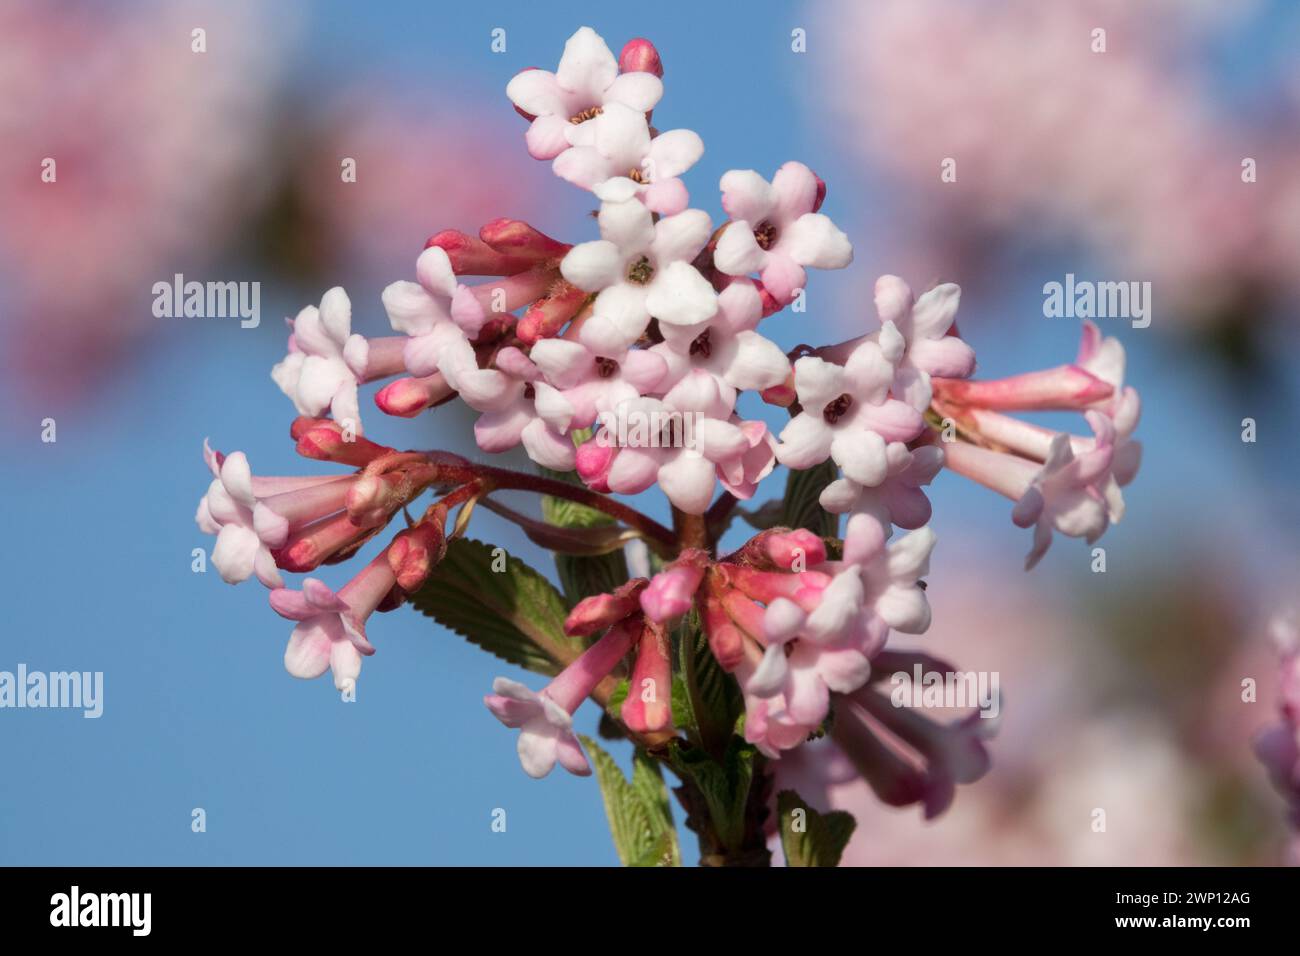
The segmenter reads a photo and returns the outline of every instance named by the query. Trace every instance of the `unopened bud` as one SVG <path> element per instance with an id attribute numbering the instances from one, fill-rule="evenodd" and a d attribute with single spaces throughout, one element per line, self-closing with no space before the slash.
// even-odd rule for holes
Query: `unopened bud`
<path id="1" fill-rule="evenodd" d="M 565 632 L 572 636 L 588 636 L 603 631 L 617 622 L 640 610 L 639 595 L 649 582 L 643 578 L 637 578 L 625 583 L 612 592 L 589 596 L 578 603 L 569 614 L 564 625 Z"/>
<path id="2" fill-rule="evenodd" d="M 432 569 L 441 561 L 446 552 L 446 539 L 443 527 L 437 521 L 424 521 L 400 532 L 394 539 L 387 550 L 388 561 L 402 590 L 409 593 L 419 589 Z"/>
<path id="3" fill-rule="evenodd" d="M 661 56 L 652 42 L 644 38 L 634 38 L 626 43 L 619 56 L 619 66 L 620 72 L 649 72 L 662 79 L 664 72 Z"/>
<path id="4" fill-rule="evenodd" d="M 588 293 L 562 280 L 545 297 L 536 301 L 525 311 L 516 328 L 516 334 L 523 343 L 530 346 L 543 338 L 555 337 L 578 313 L 588 298 Z"/>
<path id="5" fill-rule="evenodd" d="M 297 452 L 304 457 L 316 460 L 328 461 L 358 467 L 364 467 L 375 459 L 394 450 L 361 437 L 347 435 L 334 421 L 319 421 L 299 431 L 296 447 Z"/>
<path id="6" fill-rule="evenodd" d="M 395 380 L 377 392 L 374 399 L 376 404 L 385 414 L 410 418 L 452 397 L 455 392 L 440 372 L 420 378 L 410 377 Z"/>

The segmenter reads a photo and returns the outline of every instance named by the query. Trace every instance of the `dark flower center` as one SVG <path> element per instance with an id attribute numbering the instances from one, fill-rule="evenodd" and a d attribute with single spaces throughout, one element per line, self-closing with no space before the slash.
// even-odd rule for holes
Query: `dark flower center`
<path id="1" fill-rule="evenodd" d="M 536 393 L 534 385 L 526 382 L 524 390 L 524 396 L 526 400 L 534 400 Z"/>
<path id="2" fill-rule="evenodd" d="M 769 221 L 764 221 L 754 228 L 753 233 L 756 241 L 760 248 L 764 250 L 769 250 L 776 241 L 777 237 L 777 230 L 774 224 Z"/>
<path id="3" fill-rule="evenodd" d="M 615 361 L 605 357 L 599 356 L 595 358 L 596 371 L 599 377 L 604 378 L 609 378 L 615 375 L 619 370 L 619 364 Z"/>
<path id="4" fill-rule="evenodd" d="M 584 122 L 602 114 L 603 110 L 601 106 L 594 106 L 576 114 L 570 118 L 569 122 L 574 125 L 578 125 Z"/>
<path id="5" fill-rule="evenodd" d="M 693 340 L 689 348 L 689 354 L 693 356 L 700 356 L 707 359 L 711 353 L 710 330 L 708 328 Z"/>
<path id="6" fill-rule="evenodd" d="M 648 257 L 643 255 L 630 265 L 627 272 L 627 281 L 640 285 L 648 284 L 654 274 L 655 270 Z"/>
<path id="7" fill-rule="evenodd" d="M 823 411 L 823 417 L 828 424 L 835 424 L 848 410 L 852 404 L 852 398 L 849 394 L 845 393 L 826 405 Z"/>

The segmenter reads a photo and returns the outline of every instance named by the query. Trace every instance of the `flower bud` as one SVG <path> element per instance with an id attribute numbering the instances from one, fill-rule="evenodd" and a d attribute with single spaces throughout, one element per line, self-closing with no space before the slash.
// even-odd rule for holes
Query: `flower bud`
<path id="1" fill-rule="evenodd" d="M 444 528 L 436 521 L 423 521 L 395 535 L 387 551 L 388 561 L 402 590 L 409 593 L 419 588 L 423 583 L 434 566 L 438 564 L 446 553 L 446 541 Z"/>
<path id="2" fill-rule="evenodd" d="M 635 38 L 627 42 L 620 53 L 618 62 L 620 72 L 647 72 L 662 78 L 664 71 L 660 55 L 652 42 L 644 38 Z"/>
<path id="3" fill-rule="evenodd" d="M 568 615 L 564 625 L 565 633 L 574 636 L 587 636 L 603 631 L 617 622 L 640 610 L 639 595 L 649 582 L 642 577 L 626 582 L 611 593 L 603 593 L 590 596 L 579 602 Z"/>

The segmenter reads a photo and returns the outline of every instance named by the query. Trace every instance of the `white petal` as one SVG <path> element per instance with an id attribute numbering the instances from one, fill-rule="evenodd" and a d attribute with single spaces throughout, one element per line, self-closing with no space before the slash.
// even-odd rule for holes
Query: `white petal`
<path id="1" fill-rule="evenodd" d="M 699 160 L 704 150 L 704 145 L 700 137 L 695 132 L 685 129 L 678 129 L 659 134 L 650 143 L 645 169 L 651 182 L 656 182 L 681 176 Z"/>
<path id="2" fill-rule="evenodd" d="M 614 243 L 606 240 L 594 240 L 576 245 L 567 253 L 561 263 L 561 272 L 564 278 L 579 288 L 588 291 L 599 291 L 617 283 L 622 278 L 623 255 Z"/>
<path id="3" fill-rule="evenodd" d="M 754 170 L 731 170 L 724 174 L 720 182 L 722 193 L 722 206 L 732 220 L 745 220 L 754 225 L 758 225 L 768 219 L 772 212 L 775 202 L 775 194 L 770 184 Z"/>
<path id="4" fill-rule="evenodd" d="M 661 219 L 653 228 L 653 242 L 651 248 L 655 262 L 661 268 L 674 261 L 681 260 L 689 262 L 697 256 L 707 243 L 712 231 L 711 219 L 703 210 L 689 209 L 676 215 Z"/>
<path id="5" fill-rule="evenodd" d="M 767 260 L 767 255 L 756 241 L 749 223 L 745 221 L 736 221 L 728 225 L 719 238 L 714 251 L 714 265 L 725 274 L 738 276 L 747 275 L 760 271 Z"/>
<path id="6" fill-rule="evenodd" d="M 657 271 L 647 290 L 645 304 L 649 314 L 663 322 L 680 325 L 687 325 L 705 321 L 713 317 L 717 311 L 717 296 L 712 286 L 693 266 L 681 261 L 676 261 Z"/>
<path id="7" fill-rule="evenodd" d="M 565 108 L 563 95 L 554 72 L 537 69 L 528 69 L 517 74 L 507 83 L 506 94 L 513 104 L 525 112 L 537 117 L 541 117 L 562 113 Z M 562 118 L 567 122 L 568 116 Z"/>
<path id="8" fill-rule="evenodd" d="M 593 29 L 583 26 L 566 41 L 565 48 L 555 75 L 559 86 L 567 91 L 581 94 L 595 102 L 600 102 L 600 97 L 613 82 L 618 72 L 617 61 L 603 39 Z"/>
<path id="9" fill-rule="evenodd" d="M 789 226 L 779 240 L 782 250 L 802 266 L 825 269 L 842 269 L 852 262 L 853 255 L 852 246 L 846 234 L 836 227 L 828 217 L 819 213 L 807 213 Z"/>
<path id="10" fill-rule="evenodd" d="M 663 93 L 663 84 L 660 78 L 649 72 L 632 72 L 619 75 L 605 91 L 604 98 L 605 103 L 617 102 L 641 112 L 649 111 L 659 102 Z"/>
<path id="11" fill-rule="evenodd" d="M 656 230 L 650 211 L 636 199 L 630 199 L 623 202 L 603 202 L 598 218 L 598 222 L 602 238 L 611 242 L 617 247 L 623 260 L 647 250 L 655 238 Z"/>

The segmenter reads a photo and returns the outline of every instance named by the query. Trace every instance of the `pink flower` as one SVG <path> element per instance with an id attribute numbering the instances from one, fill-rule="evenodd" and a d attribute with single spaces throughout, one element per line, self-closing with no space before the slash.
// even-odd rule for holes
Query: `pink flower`
<path id="1" fill-rule="evenodd" d="M 943 467 L 944 453 L 938 446 L 928 445 L 909 451 L 904 443 L 892 442 L 886 446 L 887 467 L 885 480 L 873 487 L 862 485 L 849 478 L 840 478 L 826 485 L 818 501 L 830 513 L 862 513 L 870 515 L 888 532 L 892 524 L 905 529 L 915 529 L 927 524 L 931 515 L 931 505 L 921 487 L 930 483 Z"/>
<path id="2" fill-rule="evenodd" d="M 301 592 L 279 587 L 270 594 L 271 607 L 280 615 L 296 622 L 285 652 L 285 669 L 294 677 L 308 679 L 319 677 L 328 669 L 332 670 L 336 688 L 343 691 L 353 688 L 360 672 L 362 656 L 372 655 L 375 649 L 365 634 L 365 622 L 392 589 L 396 580 L 386 553 L 382 553 L 337 593 L 315 578 L 305 578 Z"/>
<path id="3" fill-rule="evenodd" d="M 957 721 L 942 725 L 914 708 L 895 706 L 888 696 L 877 691 L 874 683 L 897 671 L 910 672 L 917 663 L 926 671 L 951 672 L 952 666 L 921 654 L 884 652 L 876 659 L 877 667 L 872 682 L 836 702 L 832 737 L 882 801 L 897 807 L 920 802 L 928 820 L 942 813 L 952 802 L 956 785 L 976 782 L 987 772 L 990 764 L 984 740 L 996 731 L 996 721 L 984 719 L 977 710 Z"/>
<path id="4" fill-rule="evenodd" d="M 710 504 L 719 474 L 740 485 L 764 466 L 750 457 L 763 438 L 732 420 L 731 410 L 712 375 L 697 369 L 672 388 L 662 400 L 645 398 L 621 403 L 614 416 L 604 417 L 603 426 L 592 441 L 607 444 L 627 441 L 609 461 L 601 479 L 614 493 L 637 494 L 656 482 L 675 507 L 692 514 L 702 514 Z"/>
<path id="5" fill-rule="evenodd" d="M 571 425 L 578 428 L 590 427 L 600 413 L 612 413 L 625 401 L 636 399 L 660 388 L 668 369 L 662 357 L 650 350 L 611 350 L 609 354 L 598 354 L 580 342 L 568 339 L 553 338 L 539 340 L 530 350 L 529 357 L 573 409 Z"/>
<path id="6" fill-rule="evenodd" d="M 866 486 L 878 486 L 888 475 L 889 461 L 886 450 L 888 442 L 909 441 L 921 433 L 924 423 L 920 412 L 906 403 L 887 397 L 897 368 L 890 356 L 901 353 L 901 340 L 891 324 L 886 324 L 880 341 L 863 340 L 854 347 L 843 367 L 813 356 L 801 357 L 795 364 L 795 387 L 803 410 L 781 431 L 777 460 L 791 468 L 807 469 L 831 457 L 853 481 Z"/>
<path id="7" fill-rule="evenodd" d="M 575 448 L 568 434 L 574 415 L 574 407 L 563 394 L 543 380 L 540 370 L 518 348 L 508 347 L 497 353 L 497 369 L 476 369 L 459 372 L 456 381 L 467 404 L 484 412 L 475 424 L 475 438 L 480 448 L 491 453 L 504 452 L 522 443 L 530 458 L 544 467 L 562 471 L 573 470 L 575 462 Z"/>
<path id="8" fill-rule="evenodd" d="M 711 219 L 700 210 L 688 210 L 654 222 L 650 210 L 636 199 L 602 203 L 598 219 L 602 239 L 577 245 L 562 259 L 561 272 L 566 280 L 589 292 L 597 292 L 592 315 L 581 327 L 580 340 L 599 355 L 629 348 L 642 335 L 652 317 L 667 325 L 694 325 L 712 318 L 718 309 L 717 294 L 691 263 L 709 240 Z"/>
<path id="9" fill-rule="evenodd" d="M 1110 399 L 1099 403 L 1098 408 L 1110 417 L 1115 429 L 1115 457 L 1112 466 L 1112 477 L 1115 487 L 1105 490 L 1109 501 L 1118 495 L 1118 487 L 1126 486 L 1135 478 L 1140 464 L 1142 447 L 1140 442 L 1131 439 L 1140 418 L 1140 400 L 1136 389 L 1124 385 L 1126 355 L 1122 344 L 1116 337 L 1103 337 L 1095 322 L 1086 320 L 1076 361 L 1079 366 L 1113 388 Z M 1112 520 L 1120 520 L 1112 514 Z"/>
<path id="10" fill-rule="evenodd" d="M 910 287 L 897 276 L 887 275 L 876 280 L 875 303 L 882 326 L 891 322 L 904 339 L 905 350 L 897 365 L 891 393 L 921 412 L 929 406 L 931 397 L 930 375 L 961 379 L 973 373 L 975 366 L 975 351 L 958 337 L 949 334 L 954 322 L 960 296 L 960 287 L 951 283 L 940 284 L 914 301 Z"/>
<path id="11" fill-rule="evenodd" d="M 789 161 L 779 169 L 770 184 L 753 170 L 731 170 L 721 178 L 722 204 L 732 221 L 719 238 L 714 254 L 715 266 L 724 273 L 737 276 L 758 273 L 766 289 L 781 303 L 788 303 L 806 283 L 805 268 L 840 269 L 852 262 L 852 247 L 846 235 L 826 216 L 817 212 L 825 187 L 805 164 Z"/>
<path id="12" fill-rule="evenodd" d="M 659 329 L 665 341 L 650 348 L 650 352 L 662 358 L 667 368 L 663 386 L 665 391 L 694 369 L 703 369 L 714 376 L 733 404 L 737 390 L 761 390 L 785 382 L 791 371 L 789 359 L 778 346 L 755 330 L 762 316 L 762 299 L 752 282 L 744 280 L 732 283 L 717 296 L 718 310 L 712 318 L 692 325 L 662 324 Z"/>
<path id="13" fill-rule="evenodd" d="M 644 113 L 618 103 L 611 103 L 589 122 L 568 126 L 564 132 L 571 147 L 555 158 L 553 169 L 558 176 L 573 184 L 592 191 L 603 201 L 620 202 L 637 199 L 655 213 L 670 216 L 685 210 L 689 201 L 687 190 L 679 177 L 698 161 L 704 150 L 703 142 L 695 132 L 685 128 L 659 133 L 651 129 Z"/>
<path id="14" fill-rule="evenodd" d="M 283 582 L 271 551 L 284 545 L 290 530 L 301 527 L 342 508 L 354 478 L 336 476 L 254 477 L 244 452 L 236 452 L 226 456 L 213 452 L 205 440 L 204 458 L 215 477 L 196 511 L 196 521 L 201 531 L 218 536 L 211 560 L 226 583 L 240 583 L 255 574 L 266 587 L 281 587 Z"/>
<path id="15" fill-rule="evenodd" d="M 1050 438 L 1043 463 L 961 442 L 948 443 L 945 462 L 950 469 L 1016 501 L 1011 518 L 1018 526 L 1035 528 L 1033 546 L 1026 559 L 1026 571 L 1036 565 L 1050 545 L 1053 529 L 1071 537 L 1080 537 L 1093 544 L 1110 524 L 1110 506 L 1099 488 L 1105 486 L 1114 458 L 1114 428 L 1109 419 L 1098 411 L 1086 413 L 1096 437 L 1090 446 L 1076 456 L 1069 434 L 1059 433 Z"/>
<path id="16" fill-rule="evenodd" d="M 381 297 L 393 330 L 408 336 L 403 351 L 405 368 L 413 377 L 422 377 L 440 373 L 450 380 L 460 369 L 477 369 L 477 360 L 469 341 L 470 329 L 476 334 L 484 319 L 483 310 L 468 288 L 458 283 L 446 251 L 437 246 L 424 249 L 417 260 L 416 271 L 418 282 L 399 280 L 385 288 Z"/>
<path id="17" fill-rule="evenodd" d="M 570 128 L 589 123 L 611 105 L 618 104 L 643 114 L 653 109 L 663 94 L 663 83 L 652 71 L 619 72 L 619 65 L 603 39 L 589 27 L 582 27 L 568 39 L 556 73 L 532 68 L 516 74 L 507 86 L 506 94 L 519 110 L 532 119 L 526 138 L 529 153 L 536 159 L 552 160 L 570 147 Z"/>
<path id="18" fill-rule="evenodd" d="M 631 648 L 639 633 L 635 624 L 625 621 L 614 626 L 538 693 L 522 684 L 505 678 L 497 678 L 493 685 L 494 693 L 485 697 L 484 702 L 495 716 L 508 727 L 519 729 L 518 753 L 525 773 L 535 778 L 546 777 L 558 762 L 571 773 L 581 776 L 590 775 L 590 766 L 572 729 L 572 715 L 595 688 L 618 664 Z"/>
<path id="19" fill-rule="evenodd" d="M 357 385 L 365 370 L 368 349 L 364 337 L 351 333 L 351 304 L 346 292 L 339 286 L 325 292 L 319 307 L 309 306 L 300 311 L 296 318 L 288 321 L 291 331 L 288 355 L 272 369 L 272 378 L 302 415 L 319 416 L 328 409 L 336 420 L 345 425 L 351 425 L 356 434 L 362 433 L 357 396 Z"/>

